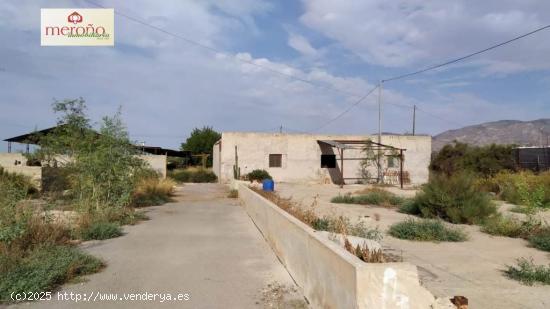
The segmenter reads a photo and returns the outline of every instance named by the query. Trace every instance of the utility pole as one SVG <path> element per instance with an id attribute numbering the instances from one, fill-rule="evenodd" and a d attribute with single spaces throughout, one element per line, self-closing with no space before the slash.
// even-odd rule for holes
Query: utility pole
<path id="1" fill-rule="evenodd" d="M 382 81 L 379 82 L 378 91 L 378 136 L 378 143 L 381 144 L 382 126 Z"/>
<path id="2" fill-rule="evenodd" d="M 415 135 L 415 131 L 416 117 L 416 105 L 414 105 L 413 108 L 413 122 L 412 133 L 413 137 Z"/>
<path id="3" fill-rule="evenodd" d="M 382 180 L 381 156 L 382 132 L 382 85 L 383 81 L 379 81 L 378 92 L 378 105 L 379 109 L 378 114 L 378 155 L 377 154 L 378 177 L 377 181 L 379 184 Z"/>

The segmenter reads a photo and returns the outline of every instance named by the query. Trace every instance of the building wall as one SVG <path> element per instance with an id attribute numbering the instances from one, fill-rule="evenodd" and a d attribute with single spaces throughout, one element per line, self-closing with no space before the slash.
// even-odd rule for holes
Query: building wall
<path id="1" fill-rule="evenodd" d="M 213 149 L 213 153 L 212 160 L 213 158 L 212 164 L 213 162 L 212 170 L 217 177 L 220 178 L 220 171 L 221 159 L 220 155 L 221 153 L 221 140 L 220 140 L 214 144 Z"/>
<path id="2" fill-rule="evenodd" d="M 29 176 L 38 187 L 41 187 L 42 179 L 42 167 L 26 166 L 26 158 L 20 153 L 0 153 L 0 164 L 6 171 L 18 173 Z M 163 178 L 166 178 L 167 168 L 166 170 L 167 162 L 167 157 L 164 155 L 140 155 L 139 157 L 149 164 L 154 170 L 161 174 Z M 67 162 L 69 159 L 63 156 L 58 156 L 58 162 Z M 22 163 L 15 166 L 15 161 L 19 161 Z"/>
<path id="3" fill-rule="evenodd" d="M 237 146 L 241 176 L 255 169 L 266 169 L 276 181 L 289 182 L 339 183 L 341 165 L 340 156 L 337 149 L 321 145 L 316 141 L 321 140 L 377 140 L 377 136 L 371 135 L 360 136 L 338 135 L 326 135 L 232 132 L 223 132 L 221 142 L 221 151 L 215 149 L 220 145 L 214 146 L 214 152 L 219 151 L 220 162 L 218 167 L 213 168 L 219 175 L 220 181 L 226 182 L 233 178 L 233 166 L 235 162 L 234 146 Z M 431 136 L 417 136 L 383 135 L 381 143 L 400 148 L 405 148 L 404 170 L 409 172 L 412 184 L 421 184 L 427 182 L 431 150 Z M 345 178 L 360 178 L 360 160 L 344 160 L 343 167 Z M 321 154 L 335 154 L 337 159 L 337 168 L 321 168 L 320 159 Z M 282 168 L 269 168 L 269 154 L 282 154 Z M 363 158 L 366 154 L 360 150 L 348 150 L 344 150 L 344 158 Z M 345 180 L 349 184 L 356 180 Z M 372 169 L 370 173 L 376 173 Z M 398 166 L 394 169 L 398 171 Z"/>
<path id="4" fill-rule="evenodd" d="M 143 160 L 149 164 L 153 170 L 157 171 L 161 176 L 162 174 L 162 178 L 166 178 L 167 170 L 167 156 L 165 155 L 139 155 L 139 158 Z"/>
<path id="5" fill-rule="evenodd" d="M 0 166 L 6 171 L 11 173 L 15 173 L 22 174 L 26 176 L 30 177 L 31 181 L 39 188 L 41 187 L 41 183 L 42 173 L 41 167 L 26 166 L 27 159 L 20 153 L 0 153 Z M 16 161 L 21 162 L 20 164 L 15 164 Z"/>
<path id="6" fill-rule="evenodd" d="M 24 157 L 22 153 L 0 153 L 0 166 L 6 167 L 9 166 L 15 166 L 15 161 L 20 161 L 21 165 L 25 166 L 27 161 L 25 157 Z"/>

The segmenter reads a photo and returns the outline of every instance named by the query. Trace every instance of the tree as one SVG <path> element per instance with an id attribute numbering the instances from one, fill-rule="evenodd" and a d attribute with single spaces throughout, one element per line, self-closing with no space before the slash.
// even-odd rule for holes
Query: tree
<path id="1" fill-rule="evenodd" d="M 85 112 L 86 108 L 84 100 L 81 98 L 74 100 L 55 101 L 53 105 L 54 112 L 60 114 L 57 127 L 53 132 L 40 138 L 40 151 L 44 159 L 49 162 L 57 162 L 61 159 L 66 160 L 62 164 L 63 168 L 69 171 L 69 181 L 72 195 L 80 209 L 89 212 L 102 212 L 106 213 L 119 210 L 129 205 L 137 179 L 147 168 L 147 164 L 136 156 L 137 152 L 130 142 L 126 129 L 120 118 L 120 111 L 112 117 L 103 117 L 99 134 L 92 129 L 91 123 Z"/>
<path id="2" fill-rule="evenodd" d="M 193 129 L 191 135 L 187 138 L 186 142 L 181 144 L 181 149 L 186 151 L 190 151 L 194 154 L 209 154 L 208 162 L 208 166 L 212 166 L 212 150 L 215 143 L 221 138 L 221 134 L 217 132 L 211 127 L 206 126 L 201 129 L 197 128 Z"/>
<path id="3" fill-rule="evenodd" d="M 430 167 L 432 171 L 445 174 L 449 176 L 461 171 L 469 171 L 479 175 L 486 176 L 493 175 L 503 170 L 516 170 L 516 166 L 513 155 L 513 145 L 500 145 L 494 144 L 486 146 L 474 146 L 455 141 L 453 144 L 446 145 L 437 153 L 432 156 Z"/>
<path id="4" fill-rule="evenodd" d="M 399 155 L 396 149 L 390 148 L 385 148 L 374 143 L 369 139 L 365 140 L 365 145 L 362 150 L 365 154 L 365 158 L 360 161 L 360 174 L 365 182 L 370 182 L 374 178 L 368 168 L 373 166 L 376 171 L 377 175 L 377 182 L 383 182 L 383 167 L 388 164 L 389 157 L 398 157 Z"/>

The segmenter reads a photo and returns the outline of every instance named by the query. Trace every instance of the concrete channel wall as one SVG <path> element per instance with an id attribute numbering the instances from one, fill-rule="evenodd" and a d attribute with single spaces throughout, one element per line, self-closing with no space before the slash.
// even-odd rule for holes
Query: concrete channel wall
<path id="1" fill-rule="evenodd" d="M 234 187 L 238 188 L 239 196 L 247 212 L 283 264 L 300 287 L 313 308 L 354 308 L 358 309 L 369 308 L 398 308 L 402 309 L 425 308 L 436 308 L 434 295 L 420 285 L 416 266 L 406 263 L 388 263 L 376 264 L 363 262 L 336 243 L 327 239 L 274 204 L 256 193 L 242 183 L 233 183 Z"/>

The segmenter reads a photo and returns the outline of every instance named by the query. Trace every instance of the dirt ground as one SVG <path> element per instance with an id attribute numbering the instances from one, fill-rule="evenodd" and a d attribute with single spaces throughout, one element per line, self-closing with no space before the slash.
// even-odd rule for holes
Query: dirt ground
<path id="1" fill-rule="evenodd" d="M 381 242 L 384 249 L 392 253 L 402 256 L 404 260 L 418 266 L 422 284 L 438 297 L 461 295 L 466 296 L 470 301 L 470 308 L 550 308 L 550 286 L 525 286 L 504 276 L 505 265 L 515 264 L 516 259 L 522 257 L 533 258 L 536 264 L 550 264 L 550 255 L 546 252 L 528 247 L 528 243 L 521 239 L 492 236 L 481 232 L 478 226 L 458 225 L 469 234 L 470 240 L 460 243 L 444 243 L 418 242 L 396 239 L 385 233 L 391 224 L 405 220 L 409 215 L 399 213 L 395 210 L 376 206 L 370 206 L 330 203 L 330 199 L 339 194 L 352 193 L 367 187 L 362 185 L 349 185 L 342 189 L 335 185 L 302 185 L 278 183 L 276 189 L 281 196 L 290 198 L 308 208 L 316 200 L 316 212 L 320 215 L 344 215 L 353 220 L 363 219 L 373 226 L 378 226 L 384 233 L 384 238 Z M 410 197 L 415 195 L 415 190 L 401 190 L 397 188 L 383 188 L 400 195 Z M 507 210 L 511 206 L 504 204 L 501 210 Z M 375 214 L 380 215 L 380 221 L 375 220 Z"/>

